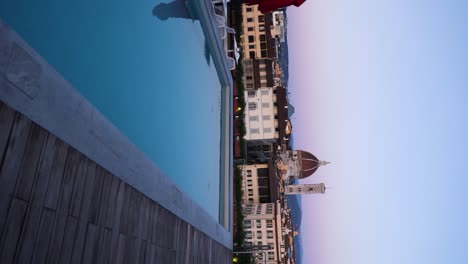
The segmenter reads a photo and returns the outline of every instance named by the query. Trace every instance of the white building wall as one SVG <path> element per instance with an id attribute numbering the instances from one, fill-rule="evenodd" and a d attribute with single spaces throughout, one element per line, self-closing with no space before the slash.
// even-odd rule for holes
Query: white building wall
<path id="1" fill-rule="evenodd" d="M 248 140 L 274 140 L 278 137 L 278 133 L 276 133 L 277 121 L 275 124 L 275 115 L 277 114 L 277 110 L 275 106 L 275 101 L 276 97 L 273 93 L 273 88 L 262 88 L 257 90 L 245 91 L 246 108 L 245 115 L 246 134 L 245 139 Z"/>
<path id="2" fill-rule="evenodd" d="M 243 189 L 242 203 L 245 204 L 252 203 L 256 204 L 260 203 L 259 187 L 258 182 L 258 169 L 269 169 L 268 164 L 253 164 L 251 165 L 243 165 L 239 166 L 241 170 L 242 174 L 242 191 Z"/>
<path id="3" fill-rule="evenodd" d="M 283 163 L 288 165 L 287 166 L 287 171 L 285 176 L 286 178 L 287 179 L 293 178 L 298 180 L 301 169 L 301 163 L 299 158 L 300 158 L 297 150 L 293 150 L 293 151 L 288 150 L 281 153 L 280 152 L 280 157 Z"/>
<path id="4" fill-rule="evenodd" d="M 255 204 L 259 203 L 259 195 L 258 176 L 257 169 L 262 168 L 268 168 L 268 164 L 255 164 L 251 165 L 241 165 L 240 168 L 242 172 L 242 183 L 243 191 L 242 204 L 252 203 L 251 204 L 255 203 Z"/>
<path id="5" fill-rule="evenodd" d="M 285 40 L 285 23 L 284 12 L 282 11 L 276 11 L 272 13 L 272 19 L 271 34 L 273 37 L 277 38 L 281 41 L 279 42 L 284 42 Z"/>
<path id="6" fill-rule="evenodd" d="M 272 203 L 266 203 L 262 204 L 250 204 L 244 205 L 244 213 L 245 217 L 244 224 L 244 229 L 246 233 L 246 242 L 255 245 L 271 245 L 273 249 L 267 251 L 268 263 L 276 263 L 279 258 L 278 253 L 278 234 L 281 235 L 278 231 L 277 227 L 275 209 L 276 204 Z M 259 258 L 257 263 L 264 263 L 263 258 Z"/>

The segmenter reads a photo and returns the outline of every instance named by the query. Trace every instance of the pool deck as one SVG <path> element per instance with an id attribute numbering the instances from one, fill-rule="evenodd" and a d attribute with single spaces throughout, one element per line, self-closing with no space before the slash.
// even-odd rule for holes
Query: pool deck
<path id="1" fill-rule="evenodd" d="M 109 172 L 26 117 L 0 102 L 0 263 L 210 263 L 228 263 L 232 259 L 231 251 L 159 205 L 134 188 Z"/>
<path id="2" fill-rule="evenodd" d="M 231 114 L 232 82 L 219 32 L 207 12 L 211 2 L 202 0 L 198 7 L 203 14 L 200 21 L 207 39 L 213 46 L 212 54 L 222 86 L 222 114 L 224 118 L 221 136 L 222 144 L 220 197 L 222 202 L 219 219 L 214 219 L 179 188 L 150 160 L 92 105 L 83 97 L 15 32 L 0 19 L 0 153 L 1 160 L 0 177 L 0 261 L 29 257 L 39 260 L 46 260 L 53 254 L 52 260 L 72 257 L 73 261 L 89 258 L 113 258 L 111 262 L 127 262 L 138 255 L 142 260 L 159 263 L 230 263 L 232 259 L 232 166 L 232 123 Z"/>

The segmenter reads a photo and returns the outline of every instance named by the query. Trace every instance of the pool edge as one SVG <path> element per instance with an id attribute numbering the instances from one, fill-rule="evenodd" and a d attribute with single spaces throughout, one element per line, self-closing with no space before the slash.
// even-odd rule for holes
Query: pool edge
<path id="1" fill-rule="evenodd" d="M 232 230 L 228 227 L 232 221 L 232 206 L 228 206 L 227 213 L 222 226 L 195 202 L 176 186 L 173 181 L 163 174 L 156 166 L 89 102 L 81 95 L 13 30 L 0 17 L 0 83 L 4 89 L 0 89 L 0 100 L 30 119 L 87 156 L 109 171 L 173 213 L 228 248 L 232 249 Z M 224 90 L 230 89 L 233 80 L 225 75 L 221 75 Z M 232 184 L 232 173 L 223 178 Z M 224 164 L 232 164 L 232 158 L 230 154 Z M 231 149 L 231 138 L 225 147 Z M 233 193 L 228 193 L 229 201 Z M 207 23 L 212 24 L 208 18 Z"/>

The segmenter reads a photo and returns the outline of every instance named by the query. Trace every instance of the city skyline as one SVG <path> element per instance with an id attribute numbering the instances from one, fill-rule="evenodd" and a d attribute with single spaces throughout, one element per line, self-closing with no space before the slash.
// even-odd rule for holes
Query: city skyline
<path id="1" fill-rule="evenodd" d="M 463 1 L 331 1 L 316 0 L 307 2 L 299 8 L 288 8 L 289 74 L 290 99 L 296 110 L 292 119 L 294 130 L 295 148 L 310 151 L 322 159 L 333 161 L 333 166 L 325 166 L 312 177 L 299 183 L 323 183 L 335 187 L 325 195 L 302 196 L 303 216 L 301 229 L 304 251 L 303 263 L 337 264 L 342 263 L 466 263 L 468 256 L 464 248 L 468 240 L 465 186 L 467 171 L 464 167 L 467 142 L 466 107 L 468 80 L 466 76 L 468 36 L 466 31 L 468 4 Z"/>

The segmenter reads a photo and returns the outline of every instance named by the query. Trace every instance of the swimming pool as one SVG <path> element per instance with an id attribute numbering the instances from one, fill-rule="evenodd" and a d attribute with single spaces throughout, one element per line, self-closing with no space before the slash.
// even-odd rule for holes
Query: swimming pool
<path id="1" fill-rule="evenodd" d="M 221 87 L 216 69 L 210 58 L 203 31 L 199 21 L 185 18 L 170 18 L 162 21 L 153 14 L 153 9 L 164 1 L 153 1 L 104 0 L 60 1 L 56 0 L 28 1 L 5 0 L 0 2 L 0 16 L 84 96 L 94 105 L 183 190 L 215 219 L 219 218 L 220 190 L 221 129 Z"/>

